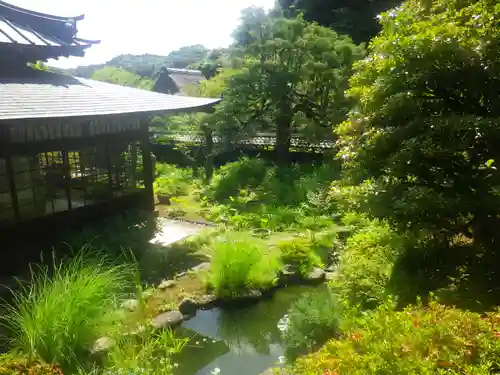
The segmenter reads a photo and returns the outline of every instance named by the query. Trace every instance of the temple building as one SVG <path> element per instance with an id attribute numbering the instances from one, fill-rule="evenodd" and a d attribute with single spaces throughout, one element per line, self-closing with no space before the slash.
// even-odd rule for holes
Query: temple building
<path id="1" fill-rule="evenodd" d="M 201 81 L 206 80 L 201 71 L 197 70 L 167 68 L 163 68 L 159 74 L 152 91 L 168 94 L 177 95 L 189 95 L 190 93 L 198 91 Z"/>
<path id="2" fill-rule="evenodd" d="M 97 216 L 133 207 L 153 209 L 153 173 L 149 147 L 149 123 L 151 116 L 194 111 L 207 111 L 220 100 L 157 93 L 59 74 L 29 66 L 38 62 L 70 56 L 84 56 L 86 49 L 100 42 L 77 37 L 77 23 L 85 17 L 62 17 L 30 11 L 0 1 L 0 234 L 8 233 L 8 228 L 48 228 L 64 224 L 68 225 Z"/>

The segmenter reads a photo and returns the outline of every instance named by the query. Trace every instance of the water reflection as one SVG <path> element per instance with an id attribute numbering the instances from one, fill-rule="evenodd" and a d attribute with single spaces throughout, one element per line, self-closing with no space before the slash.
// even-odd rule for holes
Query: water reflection
<path id="1" fill-rule="evenodd" d="M 257 304 L 241 308 L 221 309 L 217 308 L 205 311 L 198 311 L 197 315 L 183 324 L 184 333 L 192 338 L 189 346 L 175 360 L 180 364 L 176 371 L 176 375 L 210 375 L 216 368 L 220 369 L 221 375 L 229 374 L 246 375 L 259 375 L 268 368 L 274 366 L 279 366 L 280 359 L 284 354 L 278 322 L 287 312 L 292 303 L 301 295 L 311 291 L 312 287 L 291 287 L 278 291 L 272 299 L 264 300 Z"/>

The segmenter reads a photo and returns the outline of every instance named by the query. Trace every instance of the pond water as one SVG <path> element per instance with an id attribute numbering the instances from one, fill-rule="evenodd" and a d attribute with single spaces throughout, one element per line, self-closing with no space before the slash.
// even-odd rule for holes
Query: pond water
<path id="1" fill-rule="evenodd" d="M 190 342 L 175 359 L 176 364 L 175 375 L 207 375 L 219 373 L 223 375 L 261 375 L 268 367 L 280 367 L 280 362 L 284 361 L 284 348 L 278 324 L 295 300 L 305 293 L 312 292 L 323 286 L 295 286 L 278 290 L 273 297 L 245 307 L 226 309 L 199 310 L 195 317 L 184 322 L 179 333 L 190 337 Z"/>

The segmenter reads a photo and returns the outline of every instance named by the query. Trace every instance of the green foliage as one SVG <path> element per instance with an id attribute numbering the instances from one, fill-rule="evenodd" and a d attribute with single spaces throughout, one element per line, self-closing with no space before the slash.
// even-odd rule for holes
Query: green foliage
<path id="1" fill-rule="evenodd" d="M 336 374 L 363 375 L 368 374 L 393 375 L 414 374 L 469 374 L 486 375 L 496 371 L 500 348 L 497 329 L 498 321 L 498 313 L 489 314 L 483 318 L 477 314 L 442 305 L 432 300 L 428 306 L 410 306 L 401 311 L 396 309 L 393 303 L 389 301 L 371 313 L 355 316 L 343 320 L 340 326 L 341 338 L 330 340 L 319 352 L 298 360 L 289 373 L 299 375 Z"/>
<path id="2" fill-rule="evenodd" d="M 335 278 L 331 281 L 331 286 L 342 299 L 346 299 L 354 305 L 360 305 L 362 309 L 372 308 L 383 302 L 390 293 L 389 284 L 391 280 L 394 264 L 397 258 L 404 250 L 407 245 L 404 239 L 385 224 L 374 221 L 359 230 L 348 238 L 340 256 L 338 267 L 335 274 Z"/>
<path id="3" fill-rule="evenodd" d="M 126 86 L 148 90 L 151 90 L 153 82 L 150 80 L 137 75 L 124 69 L 110 66 L 106 66 L 98 70 L 93 73 L 91 78 L 94 80 L 117 84 L 122 86 Z"/>
<path id="4" fill-rule="evenodd" d="M 376 196 L 377 207 L 385 209 L 373 213 L 402 229 L 426 230 L 436 236 L 444 237 L 443 243 L 446 247 L 452 237 L 460 235 L 473 239 L 476 244 L 496 248 L 492 244 L 498 241 L 498 220 L 500 213 L 500 201 L 498 191 L 500 177 L 495 166 L 500 157 L 498 146 L 499 135 L 500 99 L 498 95 L 500 28 L 496 21 L 500 16 L 500 8 L 496 2 L 487 0 L 474 1 L 444 0 L 435 2 L 410 0 L 398 8 L 381 16 L 383 32 L 371 42 L 371 55 L 356 66 L 356 73 L 352 79 L 350 93 L 358 103 L 349 120 L 339 128 L 343 147 L 340 153 L 350 168 L 350 175 L 358 181 L 367 177 L 373 178 L 380 193 Z"/>
<path id="5" fill-rule="evenodd" d="M 22 375 L 26 374 L 31 375 L 64 375 L 61 369 L 54 365 L 37 362 L 29 362 L 24 358 L 9 354 L 5 354 L 0 357 L 0 375 Z"/>
<path id="6" fill-rule="evenodd" d="M 310 22 L 316 22 L 323 26 L 333 28 L 337 33 L 350 35 L 356 43 L 367 42 L 379 32 L 381 28 L 376 19 L 378 14 L 398 5 L 402 2 L 398 0 L 382 0 L 374 1 L 366 0 L 354 2 L 348 0 L 344 0 L 332 2 L 326 1 L 304 0 L 278 0 L 279 7 L 284 11 L 285 15 L 294 17 L 298 12 L 302 12 L 306 20 Z"/>
<path id="7" fill-rule="evenodd" d="M 248 236 L 239 234 L 225 236 L 214 242 L 210 273 L 208 280 L 209 285 L 218 296 L 231 298 L 239 295 L 250 289 L 255 289 L 268 288 L 274 285 L 280 264 L 277 255 L 272 252 L 267 251 L 266 247 L 260 242 Z"/>
<path id="8" fill-rule="evenodd" d="M 278 244 L 278 248 L 280 251 L 282 264 L 290 265 L 293 270 L 297 270 L 301 276 L 307 276 L 312 271 L 314 267 L 322 265 L 321 258 L 314 252 L 313 245 L 309 239 L 292 239 L 294 240 L 283 241 Z"/>
<path id="9" fill-rule="evenodd" d="M 242 25 L 236 30 L 236 36 L 244 47 L 240 53 L 243 57 L 243 68 L 230 80 L 222 102 L 218 107 L 212 118 L 221 132 L 234 135 L 249 134 L 260 130 L 276 132 L 276 150 L 279 164 L 287 163 L 291 130 L 315 137 L 329 136 L 332 126 L 341 122 L 345 117 L 349 108 L 349 102 L 344 95 L 352 63 L 364 55 L 363 48 L 354 45 L 350 39 L 339 35 L 329 29 L 313 24 L 308 24 L 300 18 L 289 20 L 282 18 L 267 17 L 265 13 L 257 8 L 251 8 L 244 13 Z"/>
<path id="10" fill-rule="evenodd" d="M 77 256 L 67 263 L 54 263 L 51 272 L 42 267 L 33 271 L 30 283 L 21 287 L 20 291 L 13 292 L 13 304 L 5 306 L 6 311 L 2 317 L 2 322 L 11 334 L 11 347 L 27 355 L 28 361 L 39 360 L 60 365 L 64 370 L 75 370 L 87 355 L 95 340 L 109 330 L 115 319 L 116 300 L 124 297 L 124 291 L 131 279 L 131 274 L 126 267 L 108 265 L 101 255 L 91 260 L 86 257 L 84 248 Z"/>
<path id="11" fill-rule="evenodd" d="M 332 293 L 326 289 L 321 291 L 307 294 L 294 303 L 288 315 L 288 323 L 283 335 L 285 342 L 286 355 L 288 360 L 294 360 L 299 355 L 305 354 L 319 348 L 329 339 L 338 335 L 342 308 L 341 304 L 337 303 Z"/>
<path id="12" fill-rule="evenodd" d="M 239 195 L 241 189 L 257 188 L 262 182 L 267 173 L 267 167 L 264 161 L 260 159 L 243 158 L 236 162 L 226 164 L 220 168 L 217 174 L 213 179 L 205 192 L 208 197 L 218 200 L 222 200 L 234 196 Z"/>
<path id="13" fill-rule="evenodd" d="M 157 177 L 154 183 L 154 190 L 155 194 L 175 196 L 186 195 L 189 193 L 190 185 L 193 179 L 192 171 L 189 169 L 184 169 L 162 163 L 157 163 L 156 170 Z"/>

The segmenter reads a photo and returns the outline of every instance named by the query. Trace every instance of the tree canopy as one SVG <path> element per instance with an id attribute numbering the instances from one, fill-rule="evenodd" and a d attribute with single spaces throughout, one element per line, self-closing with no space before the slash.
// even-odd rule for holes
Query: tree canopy
<path id="1" fill-rule="evenodd" d="M 378 14 L 387 10 L 400 4 L 402 0 L 292 0 L 278 0 L 278 3 L 285 15 L 293 17 L 299 12 L 303 12 L 305 20 L 312 22 L 316 22 L 323 26 L 333 28 L 337 33 L 350 35 L 356 43 L 367 42 L 381 30 L 376 18 Z"/>
<path id="2" fill-rule="evenodd" d="M 262 13 L 253 8 L 249 10 L 251 22 L 243 16 L 243 24 L 236 30 L 245 30 L 246 39 L 238 43 L 243 46 L 240 52 L 244 55 L 243 68 L 228 80 L 228 87 L 224 94 L 224 99 L 213 117 L 226 132 L 249 134 L 257 130 L 276 131 L 277 141 L 276 148 L 279 162 L 285 163 L 288 156 L 292 129 L 310 135 L 319 135 L 331 134 L 332 125 L 340 123 L 346 116 L 348 109 L 348 103 L 344 93 L 351 70 L 352 63 L 363 56 L 364 52 L 362 48 L 355 45 L 349 38 L 340 36 L 333 31 L 315 24 L 309 24 L 299 17 L 295 19 L 264 17 Z M 236 38 L 244 34 L 236 32 Z"/>
<path id="3" fill-rule="evenodd" d="M 381 18 L 383 32 L 373 40 L 371 54 L 363 61 L 357 64 L 357 72 L 352 79 L 350 93 L 356 100 L 357 105 L 349 120 L 339 128 L 343 146 L 342 157 L 358 176 L 373 178 L 380 188 L 377 199 L 388 198 L 374 213 L 406 228 L 425 229 L 448 236 L 464 235 L 484 244 L 497 241 L 500 215 L 500 176 L 495 166 L 500 159 L 500 64 L 500 4 L 491 0 L 453 0 L 427 1 L 409 0 L 399 8 L 387 12 Z"/>

